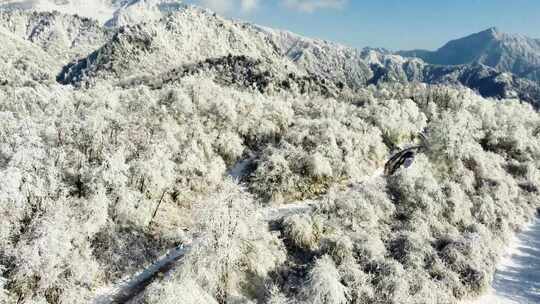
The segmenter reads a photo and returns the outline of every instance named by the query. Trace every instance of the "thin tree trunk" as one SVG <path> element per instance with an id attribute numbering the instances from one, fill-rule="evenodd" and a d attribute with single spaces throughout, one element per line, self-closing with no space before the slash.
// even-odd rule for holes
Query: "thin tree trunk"
<path id="1" fill-rule="evenodd" d="M 149 223 L 148 225 L 150 226 L 152 223 L 155 217 L 156 216 L 160 206 L 163 200 L 166 193 L 167 193 L 167 189 L 166 191 L 165 189 L 153 213 Z"/>

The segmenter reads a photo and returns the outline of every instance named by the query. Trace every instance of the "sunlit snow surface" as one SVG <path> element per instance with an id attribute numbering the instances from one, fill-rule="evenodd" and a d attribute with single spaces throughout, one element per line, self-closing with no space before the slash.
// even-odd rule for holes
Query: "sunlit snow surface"
<path id="1" fill-rule="evenodd" d="M 42 12 L 48 12 L 57 11 L 67 14 L 76 14 L 80 16 L 96 19 L 101 23 L 112 27 L 138 23 L 144 21 L 159 19 L 164 13 L 180 10 L 181 0 L 0 0 L 0 10 L 21 9 Z"/>
<path id="2" fill-rule="evenodd" d="M 197 240 L 190 241 L 183 245 L 170 249 L 168 253 L 151 265 L 132 277 L 126 277 L 115 285 L 102 288 L 98 292 L 93 304 L 102 304 L 125 303 L 142 291 L 159 273 L 164 273 L 173 268 L 175 263 L 183 258 Z M 307 201 L 291 203 L 278 207 L 268 207 L 260 210 L 264 221 L 271 222 L 284 217 L 296 214 L 307 214 L 313 212 L 316 208 L 316 201 L 307 200 Z M 253 155 L 243 160 L 238 161 L 228 173 L 234 180 L 239 180 L 244 176 L 246 168 L 256 159 Z M 352 184 L 351 187 L 360 187 L 365 183 L 370 183 L 375 182 L 383 176 L 383 169 L 381 167 L 370 175 L 366 176 Z"/>
<path id="3" fill-rule="evenodd" d="M 13 9 L 15 8 L 27 10 L 44 11 L 50 12 L 51 11 L 58 11 L 67 14 L 75 14 L 82 16 L 96 19 L 103 23 L 111 18 L 116 9 L 116 8 L 111 5 L 111 1 L 105 0 L 75 0 L 65 1 L 43 0 L 0 0 L 0 9 Z"/>
<path id="4" fill-rule="evenodd" d="M 173 266 L 174 262 L 182 258 L 191 249 L 192 245 L 190 242 L 189 244 L 181 245 L 169 250 L 169 252 L 147 268 L 130 278 L 125 278 L 115 286 L 110 286 L 98 291 L 98 294 L 92 304 L 100 304 L 123 303 L 128 301 L 145 287 L 150 284 L 157 273 L 165 272 Z"/>
<path id="5" fill-rule="evenodd" d="M 527 304 L 540 303 L 540 219 L 537 218 L 532 224 L 514 239 L 499 266 L 495 274 L 490 292 L 486 295 L 476 300 L 463 303 L 464 304 Z"/>

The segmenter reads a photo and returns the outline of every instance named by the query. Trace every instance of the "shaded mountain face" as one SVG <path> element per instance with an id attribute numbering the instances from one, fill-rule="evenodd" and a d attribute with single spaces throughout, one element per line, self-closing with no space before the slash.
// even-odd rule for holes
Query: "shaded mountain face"
<path id="1" fill-rule="evenodd" d="M 486 65 L 494 68 L 502 72 L 509 72 L 521 77 L 536 81 L 540 81 L 540 39 L 534 39 L 519 35 L 506 34 L 499 31 L 494 27 L 485 31 L 481 32 L 459 39 L 451 41 L 436 51 L 418 50 L 396 52 L 398 54 L 407 57 L 415 57 L 420 58 L 429 63 L 440 65 L 458 65 L 476 63 Z"/>

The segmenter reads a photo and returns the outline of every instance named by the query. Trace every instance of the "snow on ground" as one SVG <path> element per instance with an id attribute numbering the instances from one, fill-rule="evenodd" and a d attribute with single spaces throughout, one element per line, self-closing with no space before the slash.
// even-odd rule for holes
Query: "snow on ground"
<path id="1" fill-rule="evenodd" d="M 152 282 L 152 281 L 158 273 L 164 273 L 173 266 L 175 262 L 183 257 L 192 248 L 192 243 L 185 243 L 187 244 L 180 245 L 170 250 L 169 252 L 147 268 L 143 270 L 132 278 L 126 278 L 115 286 L 105 288 L 99 291 L 97 296 L 92 304 L 101 304 L 124 303 L 128 301 L 145 287 Z"/>
<path id="2" fill-rule="evenodd" d="M 171 269 L 177 261 L 181 260 L 185 255 L 193 246 L 195 240 L 176 247 L 169 250 L 167 254 L 163 256 L 154 263 L 131 278 L 125 278 L 114 286 L 110 286 L 98 291 L 93 304 L 101 304 L 124 303 L 135 296 L 140 292 L 160 273 L 164 273 Z M 264 220 L 268 222 L 276 221 L 285 217 L 297 214 L 310 213 L 314 211 L 317 203 L 311 200 L 301 202 L 297 202 L 277 207 L 272 207 L 262 208 L 261 213 Z M 243 176 L 248 165 L 252 163 L 255 158 L 253 155 L 243 160 L 238 161 L 236 165 L 229 171 L 229 175 L 237 180 Z M 382 167 L 370 175 L 350 187 L 356 187 L 363 183 L 369 183 L 382 176 L 383 172 Z"/>
<path id="3" fill-rule="evenodd" d="M 111 26 L 119 26 L 137 23 L 144 21 L 159 19 L 165 12 L 175 11 L 180 9 L 181 0 L 129 0 L 123 1 L 101 0 L 70 0 L 66 1 L 42 0 L 0 0 L 0 10 L 19 9 L 46 12 L 58 11 L 65 14 L 73 14 L 98 20 L 101 24 L 105 24 Z"/>
<path id="4" fill-rule="evenodd" d="M 158 19 L 162 17 L 164 13 L 178 11 L 181 7 L 181 1 L 175 0 L 131 0 L 124 5 L 118 8 L 114 13 L 111 19 L 105 22 L 105 26 L 117 27 L 126 25 L 139 23 L 145 21 L 149 21 Z"/>
<path id="5" fill-rule="evenodd" d="M 540 216 L 522 232 L 513 239 L 508 248 L 496 271 L 492 285 L 492 289 L 485 295 L 473 301 L 464 302 L 463 304 L 529 304 L 540 303 Z"/>

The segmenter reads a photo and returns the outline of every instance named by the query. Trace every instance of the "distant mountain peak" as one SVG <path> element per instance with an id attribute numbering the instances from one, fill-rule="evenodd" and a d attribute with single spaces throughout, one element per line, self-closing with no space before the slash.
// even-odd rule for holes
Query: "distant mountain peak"
<path id="1" fill-rule="evenodd" d="M 540 40 L 529 38 L 525 36 L 513 34 L 508 34 L 501 31 L 496 27 L 492 27 L 483 31 L 458 39 L 453 40 L 447 43 L 436 51 L 419 50 L 398 52 L 398 54 L 408 57 L 418 57 L 431 64 L 446 65 L 458 65 L 479 63 L 494 68 L 498 71 L 503 72 L 510 72 L 520 77 L 535 81 L 540 82 Z"/>
<path id="2" fill-rule="evenodd" d="M 469 36 L 468 37 L 480 36 L 490 38 L 497 39 L 499 39 L 505 34 L 501 31 L 500 31 L 498 27 L 491 27 L 485 30 Z"/>
<path id="3" fill-rule="evenodd" d="M 488 32 L 494 34 L 496 34 L 501 33 L 501 32 L 498 27 L 494 26 L 492 27 L 491 27 L 484 31 L 484 32 Z"/>

